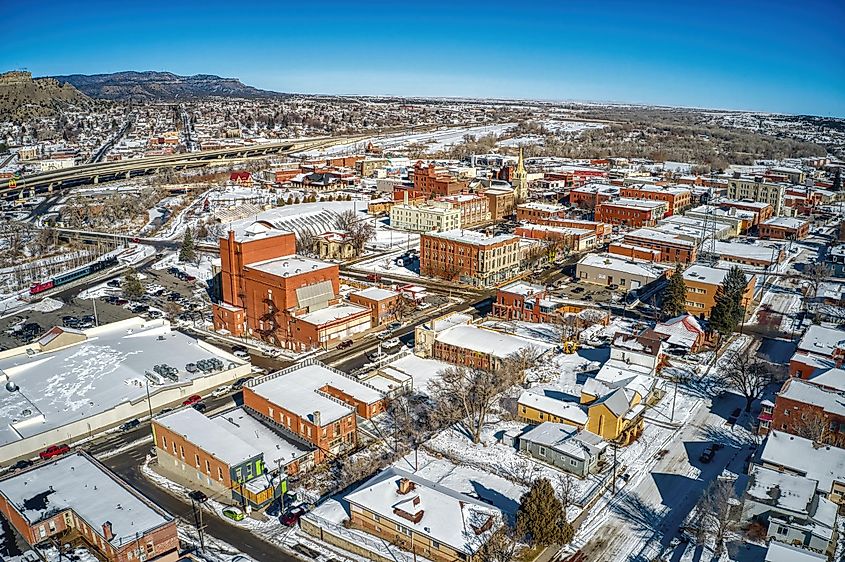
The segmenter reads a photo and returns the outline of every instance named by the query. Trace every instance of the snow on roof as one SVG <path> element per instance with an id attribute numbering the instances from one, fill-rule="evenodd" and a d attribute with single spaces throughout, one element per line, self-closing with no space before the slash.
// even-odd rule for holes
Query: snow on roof
<path id="1" fill-rule="evenodd" d="M 367 287 L 369 288 L 354 292 L 351 294 L 372 300 L 380 301 L 398 296 L 399 293 L 386 289 L 375 287 Z"/>
<path id="2" fill-rule="evenodd" d="M 567 208 L 565 206 L 556 204 L 551 204 L 539 202 L 530 202 L 518 205 L 517 209 L 526 209 L 543 211 L 552 213 L 566 211 Z"/>
<path id="3" fill-rule="evenodd" d="M 111 523 L 114 538 L 109 543 L 115 546 L 120 546 L 137 539 L 139 533 L 143 534 L 173 520 L 168 514 L 144 499 L 98 463 L 81 453 L 75 453 L 11 476 L 0 481 L 0 492 L 31 525 L 51 517 L 66 509 L 73 509 L 77 516 L 85 520 L 93 531 L 103 537 L 102 525 L 107 521 Z"/>
<path id="4" fill-rule="evenodd" d="M 520 436 L 520 440 L 524 440 L 540 444 L 562 453 L 584 460 L 597 454 L 607 446 L 601 437 L 591 432 L 566 424 L 550 422 L 544 422 Z"/>
<path id="5" fill-rule="evenodd" d="M 666 269 L 651 263 L 645 262 L 638 262 L 610 254 L 595 254 L 591 253 L 583 256 L 576 265 L 602 268 L 638 276 L 655 279 L 663 275 Z"/>
<path id="6" fill-rule="evenodd" d="M 775 226 L 790 229 L 798 229 L 807 224 L 807 221 L 791 217 L 781 217 L 780 216 L 771 218 L 763 223 L 768 226 Z"/>
<path id="7" fill-rule="evenodd" d="M 713 285 L 721 285 L 729 271 L 725 269 L 717 269 L 712 267 L 701 265 L 693 265 L 684 270 L 683 277 L 685 281 L 691 281 Z"/>
<path id="8" fill-rule="evenodd" d="M 812 354 L 831 357 L 834 351 L 837 347 L 845 345 L 845 331 L 813 324 L 807 330 L 798 343 L 797 350 Z"/>
<path id="9" fill-rule="evenodd" d="M 845 450 L 837 447 L 815 443 L 811 440 L 779 431 L 772 430 L 768 435 L 763 444 L 760 458 L 763 463 L 785 468 L 809 479 L 817 481 L 821 491 L 829 493 L 834 482 L 845 483 Z"/>
<path id="10" fill-rule="evenodd" d="M 663 186 L 651 184 L 634 184 L 626 186 L 626 189 L 633 189 L 641 191 L 656 193 L 665 193 L 673 195 L 679 195 L 685 193 L 690 193 L 690 191 L 687 187 L 676 185 L 669 185 Z"/>
<path id="11" fill-rule="evenodd" d="M 504 358 L 525 348 L 532 348 L 542 353 L 552 349 L 553 345 L 543 342 L 488 329 L 474 325 L 458 325 L 439 332 L 436 336 L 436 341 L 442 343 L 487 354 L 500 358 Z"/>
<path id="12" fill-rule="evenodd" d="M 524 297 L 540 293 L 546 289 L 541 285 L 535 284 L 520 280 L 518 280 L 502 287 L 499 289 L 500 291 L 520 295 Z"/>
<path id="13" fill-rule="evenodd" d="M 375 476 L 345 496 L 345 500 L 389 520 L 411 529 L 417 534 L 423 535 L 471 556 L 501 524 L 501 512 L 496 508 L 464 494 L 395 467 L 390 467 Z M 403 494 L 399 491 L 400 483 L 404 478 L 413 483 L 412 489 Z M 423 513 L 417 522 L 400 515 L 396 511 L 407 512 L 411 517 Z"/>
<path id="14" fill-rule="evenodd" d="M 236 408 L 227 412 L 221 413 L 210 418 L 212 423 L 235 435 L 239 439 L 262 453 L 265 465 L 273 469 L 281 465 L 282 467 L 310 453 L 310 448 L 304 443 L 299 443 L 276 432 L 249 414 L 242 408 Z"/>
<path id="15" fill-rule="evenodd" d="M 801 547 L 787 544 L 774 540 L 770 540 L 765 557 L 764 562 L 823 562 L 827 561 L 827 556 L 807 550 Z"/>
<path id="16" fill-rule="evenodd" d="M 545 394 L 546 391 L 539 389 L 543 394 L 537 393 L 538 389 L 526 390 L 522 392 L 518 400 L 518 405 L 524 405 L 555 416 L 563 420 L 570 422 L 574 425 L 583 426 L 587 423 L 588 417 L 586 412 L 582 409 L 578 403 L 561 400 Z"/>
<path id="17" fill-rule="evenodd" d="M 389 376 L 404 375 L 411 376 L 413 380 L 413 386 L 416 391 L 420 392 L 429 393 L 428 385 L 431 380 L 438 376 L 440 372 L 453 366 L 451 364 L 435 359 L 425 359 L 413 354 L 407 354 L 384 367 L 380 370 Z"/>
<path id="18" fill-rule="evenodd" d="M 629 198 L 620 198 L 613 200 L 606 201 L 600 204 L 602 205 L 611 206 L 619 206 L 631 209 L 638 209 L 651 211 L 663 207 L 667 207 L 667 203 L 663 201 L 646 200 Z"/>
<path id="19" fill-rule="evenodd" d="M 696 241 L 686 239 L 679 235 L 674 233 L 651 228 L 640 228 L 625 234 L 625 239 L 635 239 L 664 242 L 691 247 L 696 245 Z"/>
<path id="20" fill-rule="evenodd" d="M 457 325 L 466 324 L 470 323 L 473 319 L 471 315 L 462 313 L 453 313 L 455 314 L 450 314 L 437 318 L 433 320 L 430 328 L 436 332 L 440 332 Z"/>
<path id="21" fill-rule="evenodd" d="M 671 345 L 690 349 L 694 347 L 698 339 L 704 332 L 699 323 L 694 316 L 687 314 L 681 315 L 663 322 L 656 324 L 653 330 L 655 333 L 667 336 L 666 342 Z"/>
<path id="22" fill-rule="evenodd" d="M 337 265 L 296 255 L 290 255 L 247 264 L 245 268 L 256 270 L 280 277 L 288 277 L 299 274 L 329 268 Z"/>
<path id="23" fill-rule="evenodd" d="M 807 404 L 813 404 L 821 407 L 827 412 L 839 415 L 845 416 L 845 393 L 829 390 L 810 382 L 795 378 L 789 378 L 785 383 L 778 395 L 788 399 Z"/>
<path id="24" fill-rule="evenodd" d="M 521 237 L 511 234 L 505 233 L 491 236 L 477 231 L 461 229 L 455 229 L 441 232 L 433 232 L 425 233 L 426 236 L 460 242 L 473 245 L 483 246 L 487 246 L 503 242 L 518 242 Z"/>
<path id="25" fill-rule="evenodd" d="M 750 244 L 730 242 L 726 242 L 717 240 L 714 248 L 716 255 L 733 257 L 745 259 L 752 259 L 762 261 L 768 264 L 777 263 L 779 255 L 782 250 L 782 246 L 775 244 Z"/>
<path id="26" fill-rule="evenodd" d="M 808 516 L 812 501 L 816 493 L 818 482 L 810 479 L 769 469 L 759 465 L 753 465 L 750 474 L 749 485 L 746 491 L 748 496 L 761 503 Z"/>
<path id="27" fill-rule="evenodd" d="M 178 382 L 151 385 L 151 392 L 173 385 L 181 385 L 193 379 L 206 376 L 203 372 L 190 373 L 185 370 L 186 364 L 217 357 L 226 364 L 243 364 L 240 360 L 212 346 L 171 329 L 170 324 L 163 319 L 148 321 L 137 317 L 85 330 L 86 341 L 54 351 L 27 354 L 22 346 L 20 352 L 0 359 L 0 371 L 17 384 L 19 391 L 0 393 L 0 419 L 11 423 L 0 424 L 0 444 L 16 441 L 110 410 L 120 404 L 145 398 L 146 371 L 152 372 L 154 366 L 163 363 L 178 369 Z"/>
<path id="28" fill-rule="evenodd" d="M 240 438 L 234 426 L 228 427 L 222 424 L 216 423 L 192 407 L 184 407 L 171 413 L 155 418 L 156 423 L 183 437 L 204 451 L 224 462 L 231 467 L 236 466 L 261 456 L 261 451 Z"/>
<path id="29" fill-rule="evenodd" d="M 319 411 L 321 420 L 320 425 L 324 426 L 340 419 L 354 412 L 354 408 L 320 390 L 328 386 L 367 404 L 371 404 L 383 399 L 385 395 L 370 385 L 357 381 L 343 373 L 315 361 L 309 362 L 305 362 L 251 381 L 247 383 L 251 391 L 273 403 L 314 423 L 313 414 Z"/>
<path id="30" fill-rule="evenodd" d="M 815 360 L 804 363 L 812 366 L 816 366 L 817 370 L 810 376 L 809 381 L 820 386 L 839 391 L 845 391 L 845 369 L 837 368 L 834 367 L 835 363 L 830 360 L 813 356 L 805 356 Z"/>
<path id="31" fill-rule="evenodd" d="M 311 312 L 297 316 L 297 319 L 319 326 L 345 318 L 371 312 L 368 308 L 349 303 L 333 305 Z"/>

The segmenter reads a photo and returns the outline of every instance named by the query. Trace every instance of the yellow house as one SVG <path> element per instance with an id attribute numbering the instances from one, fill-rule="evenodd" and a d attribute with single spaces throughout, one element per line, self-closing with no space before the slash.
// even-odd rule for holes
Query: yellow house
<path id="1" fill-rule="evenodd" d="M 609 441 L 614 441 L 620 445 L 625 446 L 636 440 L 644 429 L 644 415 L 645 407 L 642 403 L 639 393 L 620 388 L 588 404 L 587 409 L 587 421 L 585 429 L 594 433 Z"/>
<path id="2" fill-rule="evenodd" d="M 546 394 L 543 390 L 530 391 L 526 390 L 520 395 L 517 405 L 518 419 L 526 423 L 535 424 L 540 424 L 544 422 L 551 422 L 568 424 L 583 429 L 587 423 L 588 417 L 583 408 L 574 402 L 562 400 Z"/>

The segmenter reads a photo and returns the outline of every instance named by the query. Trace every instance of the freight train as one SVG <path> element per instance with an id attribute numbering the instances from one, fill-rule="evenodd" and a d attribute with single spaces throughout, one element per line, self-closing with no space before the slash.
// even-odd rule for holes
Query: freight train
<path id="1" fill-rule="evenodd" d="M 32 284 L 29 291 L 30 295 L 34 295 L 42 292 L 68 283 L 111 267 L 117 264 L 117 258 L 113 256 L 97 261 L 87 266 L 56 276 L 45 282 Z"/>

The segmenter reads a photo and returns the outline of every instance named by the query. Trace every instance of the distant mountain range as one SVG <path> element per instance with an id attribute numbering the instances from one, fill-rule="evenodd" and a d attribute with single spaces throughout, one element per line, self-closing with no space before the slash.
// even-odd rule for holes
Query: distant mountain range
<path id="1" fill-rule="evenodd" d="M 57 81 L 70 84 L 83 93 L 93 98 L 117 100 L 167 100 L 190 99 L 212 96 L 235 97 L 270 97 L 285 96 L 285 94 L 260 89 L 245 85 L 236 78 L 225 78 L 213 75 L 201 74 L 190 76 L 182 76 L 167 72 L 146 71 L 142 72 L 128 71 L 106 74 L 85 75 L 79 74 L 52 77 Z"/>

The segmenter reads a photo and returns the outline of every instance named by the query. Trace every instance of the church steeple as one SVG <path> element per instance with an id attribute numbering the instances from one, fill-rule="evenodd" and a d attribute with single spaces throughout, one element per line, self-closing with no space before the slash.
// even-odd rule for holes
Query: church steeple
<path id="1" fill-rule="evenodd" d="M 514 190 L 514 197 L 517 203 L 522 203 L 527 201 L 528 197 L 528 191 L 527 172 L 524 165 L 524 151 L 522 146 L 520 146 L 517 167 L 513 174 L 512 182 L 512 186 Z"/>

